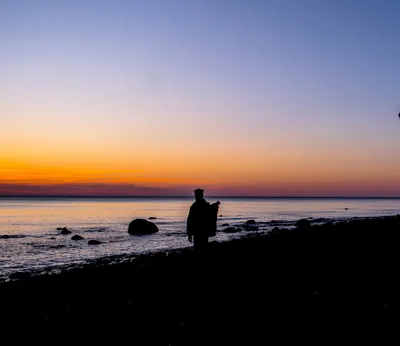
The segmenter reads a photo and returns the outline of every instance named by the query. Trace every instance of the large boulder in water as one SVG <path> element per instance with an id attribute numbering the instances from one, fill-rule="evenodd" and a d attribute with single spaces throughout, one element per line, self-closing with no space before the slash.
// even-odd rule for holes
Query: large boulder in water
<path id="1" fill-rule="evenodd" d="M 144 219 L 135 219 L 129 223 L 128 232 L 129 234 L 138 235 L 150 234 L 158 232 L 158 228 L 154 223 Z"/>

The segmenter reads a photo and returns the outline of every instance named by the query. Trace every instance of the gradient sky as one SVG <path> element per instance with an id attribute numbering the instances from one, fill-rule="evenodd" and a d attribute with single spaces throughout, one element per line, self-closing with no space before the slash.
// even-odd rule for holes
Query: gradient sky
<path id="1" fill-rule="evenodd" d="M 76 1 L 0 0 L 0 194 L 191 195 L 194 188 L 203 187 L 207 195 L 310 196 L 400 196 L 400 57 L 400 1 L 336 0 L 312 1 L 198 0 Z"/>

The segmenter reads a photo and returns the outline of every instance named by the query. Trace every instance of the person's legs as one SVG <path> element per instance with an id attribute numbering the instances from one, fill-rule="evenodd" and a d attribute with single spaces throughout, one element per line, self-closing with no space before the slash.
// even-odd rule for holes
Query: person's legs
<path id="1" fill-rule="evenodd" d="M 193 237 L 194 245 L 195 250 L 199 250 L 201 251 L 206 249 L 208 244 L 208 236 L 198 235 L 197 235 Z"/>

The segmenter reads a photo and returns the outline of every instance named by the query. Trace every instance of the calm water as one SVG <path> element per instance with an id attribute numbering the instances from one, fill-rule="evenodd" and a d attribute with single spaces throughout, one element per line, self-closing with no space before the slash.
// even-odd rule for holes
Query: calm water
<path id="1" fill-rule="evenodd" d="M 181 248 L 191 246 L 185 235 L 185 226 L 188 209 L 193 201 L 193 198 L 97 198 L 74 199 L 70 198 L 48 198 L 44 199 L 22 198 L 0 198 L 0 278 L 5 278 L 13 272 L 51 270 L 56 271 L 62 266 L 87 263 L 102 257 L 118 256 L 122 258 L 129 255 L 155 251 Z M 301 218 L 308 218 L 315 223 L 349 218 L 394 215 L 400 213 L 400 199 L 378 199 L 280 198 L 218 198 L 221 202 L 219 211 L 218 232 L 213 241 L 225 241 L 246 235 L 246 231 L 234 234 L 222 233 L 226 223 L 232 226 L 239 226 L 249 219 L 257 220 L 260 232 L 269 232 L 275 225 L 270 224 L 272 220 L 278 220 L 286 227 L 293 227 L 294 222 Z M 129 235 L 127 231 L 129 222 L 136 218 L 146 218 L 157 217 L 154 221 L 160 230 L 154 235 L 137 236 Z M 57 227 L 67 227 L 73 234 L 61 235 Z M 87 242 L 92 239 L 101 241 L 101 245 L 88 245 Z M 75 241 L 70 238 L 75 234 L 82 236 L 85 240 Z M 207 198 L 211 202 L 215 202 L 217 198 Z"/>

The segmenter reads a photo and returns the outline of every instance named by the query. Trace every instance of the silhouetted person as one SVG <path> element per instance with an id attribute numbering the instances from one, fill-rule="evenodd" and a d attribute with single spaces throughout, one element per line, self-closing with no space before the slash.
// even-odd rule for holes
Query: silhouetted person
<path id="1" fill-rule="evenodd" d="M 188 277 L 191 294 L 192 312 L 190 317 L 194 332 L 196 333 L 198 341 L 195 345 L 209 345 L 213 329 L 212 325 L 212 316 L 210 316 L 210 302 L 214 294 L 211 276 L 212 271 L 213 259 L 208 250 L 208 243 L 209 237 L 216 235 L 216 223 L 220 201 L 211 204 L 204 199 L 204 189 L 194 189 L 195 202 L 190 207 L 187 222 L 187 233 L 189 242 L 193 242 L 196 255 L 193 262 L 190 263 L 190 272 L 194 273 Z"/>
<path id="2" fill-rule="evenodd" d="M 196 189 L 194 192 L 196 201 L 191 205 L 187 221 L 187 233 L 189 242 L 194 242 L 194 248 L 197 250 L 201 250 L 206 249 L 208 242 L 210 236 L 215 236 L 216 232 L 216 225 L 218 210 L 220 202 L 218 201 L 212 204 L 211 204 L 204 199 L 204 189 Z"/>

